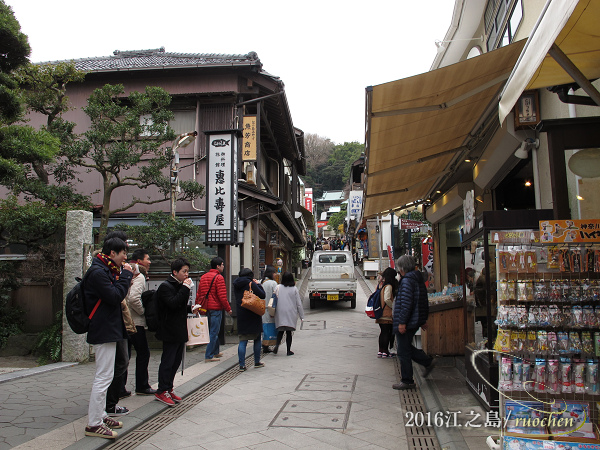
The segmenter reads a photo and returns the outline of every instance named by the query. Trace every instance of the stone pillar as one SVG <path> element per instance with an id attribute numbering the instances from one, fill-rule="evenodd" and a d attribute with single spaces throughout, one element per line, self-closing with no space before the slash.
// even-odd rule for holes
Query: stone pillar
<path id="1" fill-rule="evenodd" d="M 65 261 L 63 295 L 63 312 L 64 310 L 64 302 L 66 295 L 76 283 L 75 277 L 82 277 L 91 263 L 91 245 L 93 241 L 92 229 L 93 225 L 93 213 L 86 211 L 75 210 L 67 212 L 65 246 Z M 89 345 L 86 341 L 87 334 L 76 334 L 71 329 L 64 314 L 63 315 L 62 360 L 68 362 L 85 362 L 89 360 Z"/>

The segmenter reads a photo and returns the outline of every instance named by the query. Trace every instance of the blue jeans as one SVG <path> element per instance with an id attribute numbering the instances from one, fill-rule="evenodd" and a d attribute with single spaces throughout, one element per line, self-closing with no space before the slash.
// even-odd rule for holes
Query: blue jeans
<path id="1" fill-rule="evenodd" d="M 205 358 L 208 359 L 214 358 L 216 354 L 220 353 L 219 332 L 220 330 L 223 312 L 222 310 L 207 310 L 207 316 L 209 328 L 209 335 L 210 341 L 206 348 Z"/>
<path id="2" fill-rule="evenodd" d="M 429 356 L 421 349 L 417 349 L 412 343 L 414 336 L 419 329 L 406 330 L 405 334 L 400 334 L 396 327 L 395 332 L 398 352 L 397 354 L 401 367 L 401 378 L 402 382 L 411 384 L 414 383 L 412 361 L 414 361 L 426 367 L 432 363 L 433 359 Z"/>
<path id="3" fill-rule="evenodd" d="M 246 352 L 248 340 L 240 340 L 238 347 L 238 353 L 239 363 L 240 367 L 245 367 L 245 362 Z M 261 349 L 261 345 L 262 341 L 259 333 L 259 338 L 254 340 L 253 346 L 254 352 L 254 360 L 256 364 L 260 363 Z"/>

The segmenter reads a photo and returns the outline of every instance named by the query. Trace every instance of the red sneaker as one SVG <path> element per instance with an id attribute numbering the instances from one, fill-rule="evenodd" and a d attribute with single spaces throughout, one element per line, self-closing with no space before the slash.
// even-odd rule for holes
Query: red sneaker
<path id="1" fill-rule="evenodd" d="M 178 396 L 174 393 L 174 390 L 170 390 L 172 391 L 169 391 L 169 395 L 171 398 L 175 403 L 179 403 L 182 402 L 182 398 Z"/>
<path id="2" fill-rule="evenodd" d="M 169 406 L 173 406 L 176 404 L 175 403 L 171 398 L 168 392 L 164 391 L 166 392 L 157 392 L 155 395 L 155 399 Z"/>

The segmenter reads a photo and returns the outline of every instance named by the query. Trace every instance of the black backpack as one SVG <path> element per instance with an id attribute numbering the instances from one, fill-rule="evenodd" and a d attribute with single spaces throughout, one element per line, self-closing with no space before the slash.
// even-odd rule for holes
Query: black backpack
<path id="1" fill-rule="evenodd" d="M 90 323 L 93 316 L 100 305 L 101 299 L 98 299 L 92 311 L 89 315 L 86 311 L 84 293 L 84 284 L 89 275 L 93 270 L 91 266 L 82 279 L 78 277 L 75 278 L 77 282 L 76 284 L 67 294 L 65 302 L 65 314 L 70 327 L 76 334 L 83 334 L 88 332 Z"/>
<path id="2" fill-rule="evenodd" d="M 144 314 L 148 331 L 153 332 L 158 331 L 158 320 L 157 301 L 156 290 L 148 290 L 143 292 L 141 296 L 141 300 L 145 310 Z"/>

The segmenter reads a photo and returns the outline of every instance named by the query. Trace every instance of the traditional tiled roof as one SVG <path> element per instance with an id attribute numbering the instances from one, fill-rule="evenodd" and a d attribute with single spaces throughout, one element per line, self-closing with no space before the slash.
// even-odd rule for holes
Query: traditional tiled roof
<path id="1" fill-rule="evenodd" d="M 322 197 L 318 199 L 315 199 L 315 202 L 331 202 L 340 201 L 344 200 L 344 192 L 342 191 L 324 191 Z"/>
<path id="2" fill-rule="evenodd" d="M 244 55 L 214 54 L 172 53 L 167 53 L 162 46 L 158 49 L 126 51 L 115 50 L 112 56 L 85 58 L 73 60 L 77 69 L 87 72 L 101 72 L 158 69 L 171 68 L 196 67 L 235 66 L 255 66 L 259 68 L 263 66 L 255 51 Z"/>

